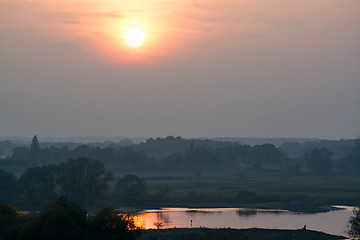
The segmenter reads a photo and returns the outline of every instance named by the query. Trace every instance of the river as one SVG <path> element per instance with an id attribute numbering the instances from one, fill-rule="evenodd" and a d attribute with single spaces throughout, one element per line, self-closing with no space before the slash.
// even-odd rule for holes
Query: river
<path id="1" fill-rule="evenodd" d="M 237 229 L 250 228 L 285 229 L 301 229 L 306 225 L 306 229 L 314 230 L 336 235 L 347 236 L 346 231 L 348 219 L 352 214 L 353 207 L 337 206 L 342 208 L 340 210 L 318 213 L 295 213 L 290 211 L 282 210 L 249 209 L 237 208 L 202 208 L 198 209 L 180 208 L 163 208 L 159 210 L 148 210 L 142 211 L 134 215 L 134 219 L 136 223 L 146 229 L 156 228 L 154 223 L 162 223 L 164 228 L 188 228 L 192 227 L 196 228 L 200 227 L 217 228 L 233 228 Z"/>

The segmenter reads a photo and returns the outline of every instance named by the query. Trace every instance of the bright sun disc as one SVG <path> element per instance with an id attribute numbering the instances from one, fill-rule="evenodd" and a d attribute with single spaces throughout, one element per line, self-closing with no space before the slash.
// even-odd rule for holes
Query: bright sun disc
<path id="1" fill-rule="evenodd" d="M 127 44 L 128 45 L 132 47 L 138 47 L 143 44 L 143 43 L 145 39 L 144 33 L 139 29 L 129 29 L 125 34 L 125 41 Z"/>

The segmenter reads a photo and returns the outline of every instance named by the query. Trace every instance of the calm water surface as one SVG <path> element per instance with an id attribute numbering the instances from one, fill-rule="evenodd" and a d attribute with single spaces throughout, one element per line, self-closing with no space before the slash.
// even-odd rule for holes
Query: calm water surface
<path id="1" fill-rule="evenodd" d="M 324 213 L 315 213 L 311 214 L 297 213 L 284 210 L 247 209 L 235 208 L 196 209 L 180 208 L 165 208 L 158 210 L 148 210 L 140 212 L 135 215 L 135 221 L 140 225 L 146 229 L 155 228 L 154 222 L 160 222 L 164 224 L 164 228 L 184 228 L 191 227 L 191 220 L 194 228 L 200 227 L 219 228 L 235 228 L 239 229 L 246 228 L 288 229 L 299 229 L 306 225 L 308 229 L 320 231 L 331 234 L 346 236 L 345 232 L 348 220 L 352 213 L 353 207 L 344 207 L 340 210 L 332 211 Z"/>

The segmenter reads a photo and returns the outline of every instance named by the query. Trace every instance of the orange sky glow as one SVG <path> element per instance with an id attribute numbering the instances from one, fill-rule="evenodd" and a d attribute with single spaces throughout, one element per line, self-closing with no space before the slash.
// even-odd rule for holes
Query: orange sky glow
<path id="1" fill-rule="evenodd" d="M 22 28 L 27 25 L 34 33 L 39 32 L 47 37 L 51 37 L 59 41 L 76 41 L 80 47 L 97 55 L 101 58 L 117 62 L 155 60 L 169 55 L 173 55 L 183 51 L 191 51 L 192 46 L 214 39 L 218 39 L 218 44 L 242 44 L 246 46 L 250 44 L 246 36 L 258 36 L 259 44 L 263 44 L 262 35 L 270 35 L 266 38 L 267 42 L 278 41 L 278 34 L 286 29 L 287 20 L 298 22 L 305 20 L 305 24 L 312 23 L 316 24 L 316 13 L 305 4 L 299 5 L 298 0 L 292 1 L 279 0 L 263 1 L 230 1 L 223 3 L 214 0 L 208 1 L 188 1 L 155 0 L 143 1 L 139 0 L 127 1 L 113 1 L 109 0 L 99 1 L 89 0 L 75 1 L 71 0 L 53 1 L 34 0 L 32 1 L 18 1 L 17 7 L 22 6 L 21 16 L 16 14 L 17 8 L 7 12 L 9 18 L 13 18 L 13 24 Z M 145 41 L 140 48 L 132 48 L 126 45 L 124 38 L 125 32 L 130 28 L 137 28 L 142 29 L 145 35 Z M 299 25 L 294 27 L 292 35 L 287 34 L 283 40 L 288 44 L 295 40 Z M 311 4 L 318 7 L 324 4 L 324 0 Z M 290 11 L 295 5 L 298 10 L 297 12 Z M 330 18 L 335 17 L 331 15 L 321 17 Z M 252 45 L 257 44 L 251 37 Z M 274 20 L 283 22 L 274 24 Z M 329 4 L 327 8 L 336 7 Z M 275 40 L 271 37 L 273 33 Z M 19 17 L 23 21 L 18 21 Z"/>
<path id="2" fill-rule="evenodd" d="M 70 41 L 74 40 L 80 43 L 80 47 L 92 52 L 102 58 L 113 61 L 145 61 L 151 58 L 155 59 L 169 54 L 173 54 L 186 48 L 195 39 L 193 35 L 197 33 L 195 23 L 190 19 L 179 16 L 189 10 L 189 1 L 174 2 L 170 1 L 113 1 L 107 0 L 95 2 L 91 0 L 75 1 L 66 0 L 64 1 L 50 1 L 35 0 L 33 1 L 25 1 L 19 4 L 23 7 L 21 16 L 18 16 L 9 11 L 7 17 L 13 20 L 13 27 L 24 28 L 24 24 L 34 31 L 30 34 L 40 34 L 58 41 Z M 132 48 L 126 45 L 124 38 L 126 31 L 132 28 L 137 28 L 143 30 L 145 37 L 145 42 L 139 48 Z M 19 17 L 24 21 L 18 22 Z"/>
<path id="3" fill-rule="evenodd" d="M 358 134 L 360 113 L 358 108 L 360 39 L 360 0 L 319 0 L 315 1 L 293 0 L 196 0 L 117 0 L 0 0 L 0 101 L 1 133 L 11 135 L 95 135 L 156 136 L 179 135 L 184 137 L 215 136 L 244 136 L 353 137 Z M 126 31 L 131 28 L 142 29 L 146 39 L 140 47 L 127 46 L 124 38 Z M 68 116 L 78 116 L 78 121 L 73 121 Z"/>

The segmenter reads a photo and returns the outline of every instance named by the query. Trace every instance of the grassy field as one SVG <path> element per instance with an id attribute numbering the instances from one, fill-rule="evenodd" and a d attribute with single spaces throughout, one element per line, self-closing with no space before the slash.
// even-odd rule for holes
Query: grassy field
<path id="1" fill-rule="evenodd" d="M 113 172 L 115 180 L 111 185 L 118 179 L 128 174 L 134 174 L 146 180 L 149 193 L 155 193 L 159 187 L 166 185 L 172 189 L 158 205 L 168 207 L 250 207 L 283 208 L 298 211 L 313 211 L 322 210 L 318 206 L 341 205 L 360 205 L 360 176 L 344 176 L 340 175 L 320 176 L 315 177 L 304 173 L 297 176 L 292 176 L 282 169 L 282 165 L 278 164 L 263 165 L 261 169 L 256 169 L 247 167 L 223 165 L 213 166 L 145 166 L 141 167 L 105 166 L 106 170 Z M 239 199 L 238 194 L 246 192 L 251 192 L 257 194 L 257 199 Z M 3 170 L 12 172 L 18 177 L 26 170 L 23 168 L 13 168 L 3 168 Z"/>
<path id="2" fill-rule="evenodd" d="M 162 204 L 168 206 L 197 206 L 222 207 L 227 206 L 232 207 L 245 206 L 268 207 L 278 207 L 283 205 L 286 208 L 299 211 L 314 210 L 321 205 L 343 204 L 354 205 L 359 205 L 360 201 L 360 177 L 335 175 L 327 176 L 319 176 L 315 177 L 306 175 L 290 176 L 283 171 L 280 165 L 273 165 L 265 166 L 261 169 L 257 169 L 242 167 L 227 166 L 223 166 L 161 167 L 148 167 L 144 168 L 132 167 L 125 168 L 121 167 L 108 167 L 114 174 L 116 178 L 129 174 L 134 174 L 146 180 L 150 192 L 163 185 L 168 185 L 172 189 L 167 196 Z M 247 202 L 237 201 L 236 197 L 240 191 L 248 191 L 256 193 L 260 197 L 258 202 Z"/>

